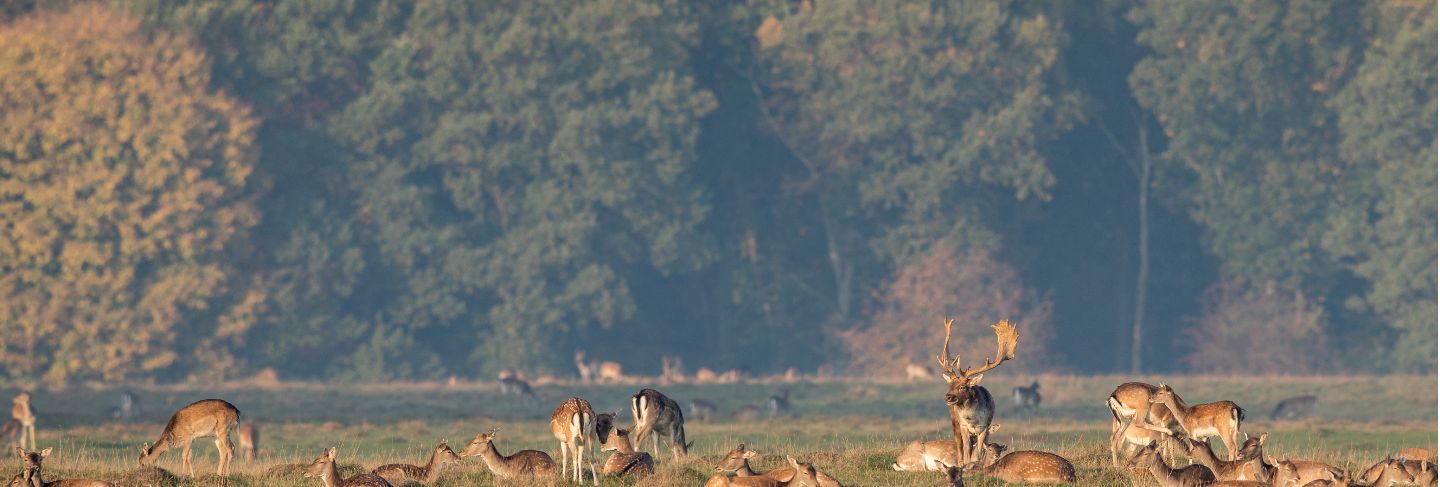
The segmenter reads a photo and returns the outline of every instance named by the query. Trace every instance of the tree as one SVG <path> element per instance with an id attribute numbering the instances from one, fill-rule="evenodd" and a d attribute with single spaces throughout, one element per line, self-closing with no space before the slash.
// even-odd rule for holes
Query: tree
<path id="1" fill-rule="evenodd" d="M 54 384 L 76 379 L 113 380 L 148 376 L 177 362 L 202 369 L 178 342 L 206 342 L 205 354 L 230 349 L 226 341 L 244 334 L 257 303 L 246 278 L 233 267 L 234 252 L 259 217 L 245 191 L 257 156 L 253 142 L 256 123 L 244 105 L 210 88 L 210 63 L 189 39 L 144 27 L 136 17 L 92 4 L 60 11 L 39 13 L 0 27 L 0 119 L 0 307 L 0 359 L 13 379 L 32 380 L 39 374 Z"/>

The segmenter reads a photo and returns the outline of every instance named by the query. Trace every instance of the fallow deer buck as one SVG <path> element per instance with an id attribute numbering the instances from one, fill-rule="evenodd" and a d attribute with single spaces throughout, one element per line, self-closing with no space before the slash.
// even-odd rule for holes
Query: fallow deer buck
<path id="1" fill-rule="evenodd" d="M 1159 388 L 1154 385 L 1136 382 L 1131 382 L 1119 385 L 1107 399 L 1107 406 L 1112 413 L 1110 445 L 1112 466 L 1119 467 L 1119 455 L 1128 451 L 1130 445 L 1143 446 L 1152 442 L 1168 448 L 1168 442 L 1161 440 L 1160 435 L 1173 435 L 1179 431 L 1178 422 L 1164 405 L 1151 403 L 1150 399 Z"/>
<path id="2" fill-rule="evenodd" d="M 1151 404 L 1164 404 L 1179 423 L 1186 437 L 1193 439 L 1202 439 L 1217 435 L 1227 448 L 1227 460 L 1235 460 L 1238 452 L 1237 448 L 1245 413 L 1236 403 L 1227 400 L 1189 406 L 1167 385 L 1161 384 L 1154 395 L 1150 399 Z"/>
<path id="3" fill-rule="evenodd" d="M 594 483 L 598 486 L 592 439 L 595 414 L 589 402 L 576 397 L 571 397 L 558 406 L 552 414 L 550 422 L 550 429 L 555 438 L 559 440 L 562 453 L 561 476 L 569 472 L 573 481 L 583 483 L 582 464 L 586 450 L 591 452 L 590 466 Z M 569 469 L 573 458 L 573 470 Z"/>
<path id="4" fill-rule="evenodd" d="M 178 410 L 172 417 L 153 446 L 147 442 L 142 446 L 139 460 L 140 466 L 149 466 L 163 452 L 177 445 L 182 448 L 182 466 L 190 476 L 194 478 L 194 469 L 191 460 L 191 442 L 198 438 L 213 436 L 219 456 L 217 475 L 227 475 L 233 456 L 233 445 L 230 439 L 230 430 L 238 425 L 240 412 L 235 406 L 223 400 L 217 399 L 208 399 L 198 401 Z"/>
<path id="5" fill-rule="evenodd" d="M 960 356 L 950 357 L 949 343 L 954 319 L 945 319 L 945 337 L 941 355 L 936 357 L 949 387 L 945 400 L 949 407 L 953 434 L 957 445 L 958 464 L 969 464 L 977 461 L 981 445 L 985 444 L 994 412 L 994 401 L 989 391 L 980 385 L 984 373 L 1013 358 L 1018 339 L 1018 333 L 1013 324 L 1006 320 L 1002 320 L 993 325 L 997 340 L 997 350 L 994 359 L 987 359 L 984 365 L 974 369 L 959 368 Z"/>
<path id="6" fill-rule="evenodd" d="M 1007 483 L 1074 483 L 1076 479 L 1075 468 L 1067 459 L 1053 453 L 1031 450 L 1017 451 L 1001 456 L 1006 446 L 995 444 L 986 444 L 988 462 L 983 466 L 965 469 L 967 473 L 973 472 L 1001 479 Z"/>
<path id="7" fill-rule="evenodd" d="M 555 474 L 555 465 L 552 458 L 544 452 L 533 450 L 521 450 L 509 456 L 501 455 L 493 443 L 497 432 L 492 429 L 491 432 L 479 434 L 460 452 L 460 456 L 467 457 L 480 456 L 488 469 L 496 476 L 503 479 L 543 476 L 548 477 Z"/>
<path id="8" fill-rule="evenodd" d="M 1134 458 L 1130 460 L 1130 467 L 1145 470 L 1152 474 L 1162 487 L 1204 487 L 1216 482 L 1214 475 L 1206 466 L 1195 464 L 1179 469 L 1171 468 L 1164 460 L 1153 443 L 1141 449 Z"/>
<path id="9" fill-rule="evenodd" d="M 690 445 L 686 443 L 683 413 L 678 403 L 656 390 L 647 388 L 632 396 L 631 402 L 634 425 L 635 443 L 643 447 L 643 442 L 648 436 L 652 441 L 652 450 L 658 455 L 659 434 L 665 435 L 666 443 L 675 458 L 687 454 Z"/>
<path id="10" fill-rule="evenodd" d="M 26 452 L 16 446 L 13 451 L 22 459 L 23 468 L 22 473 L 11 479 L 10 485 L 28 487 L 115 487 L 111 482 L 89 479 L 65 479 L 47 482 L 43 480 L 43 461 L 49 457 L 52 452 L 52 448 L 47 448 L 39 452 Z"/>
<path id="11" fill-rule="evenodd" d="M 615 452 L 604 463 L 602 471 L 605 475 L 616 476 L 647 476 L 654 473 L 654 461 L 649 453 L 635 451 L 629 440 L 629 431 L 618 428 L 600 448 L 602 452 L 611 451 Z"/>
<path id="12" fill-rule="evenodd" d="M 36 435 L 35 431 L 36 417 L 34 410 L 31 404 L 31 394 L 23 390 L 13 398 L 11 417 L 18 422 L 21 429 L 20 433 L 19 446 L 23 448 L 26 447 L 26 440 L 28 437 L 28 449 L 36 449 Z"/>
<path id="13" fill-rule="evenodd" d="M 397 484 L 407 481 L 413 481 L 428 485 L 435 485 L 445 465 L 460 462 L 462 458 L 449 446 L 447 441 L 442 439 L 435 447 L 428 461 L 424 467 L 410 464 L 387 464 L 373 469 L 371 473 Z"/>
<path id="14" fill-rule="evenodd" d="M 303 478 L 319 478 L 325 487 L 393 487 L 390 483 L 382 477 L 368 473 L 363 473 L 347 478 L 341 479 L 336 466 L 337 451 L 334 446 L 326 450 L 314 461 L 303 470 Z"/>
<path id="15" fill-rule="evenodd" d="M 237 433 L 237 442 L 243 459 L 251 462 L 255 461 L 258 456 L 260 445 L 260 435 L 259 428 L 251 422 L 245 422 L 239 426 Z"/>

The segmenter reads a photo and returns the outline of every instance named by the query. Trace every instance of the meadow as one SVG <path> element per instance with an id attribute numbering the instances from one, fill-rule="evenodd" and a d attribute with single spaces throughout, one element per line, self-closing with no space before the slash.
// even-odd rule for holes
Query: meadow
<path id="1" fill-rule="evenodd" d="M 620 411 L 618 424 L 629 427 L 629 395 L 654 383 L 641 381 L 610 385 L 553 384 L 536 387 L 536 398 L 501 395 L 495 383 L 417 383 L 344 386 L 300 383 L 223 385 L 210 388 L 187 386 L 131 388 L 140 396 L 144 414 L 132 421 L 117 422 L 108 415 L 117 402 L 118 389 L 84 388 L 36 392 L 33 402 L 39 416 L 39 446 L 56 448 L 45 467 L 46 478 L 92 477 L 129 485 L 319 486 L 322 482 L 292 474 L 266 474 L 272 466 L 314 461 L 324 447 L 338 446 L 340 464 L 350 473 L 397 461 L 422 465 L 438 440 L 447 439 L 458 452 L 475 434 L 498 428 L 497 448 L 506 455 L 521 449 L 541 449 L 559 460 L 558 442 L 549 435 L 548 418 L 555 405 L 572 394 L 589 400 L 599 412 Z M 1320 460 L 1355 471 L 1403 447 L 1436 447 L 1437 384 L 1434 376 L 1236 377 L 1009 376 L 998 374 L 985 380 L 997 400 L 996 422 L 1002 426 L 990 439 L 1014 450 L 1034 449 L 1055 452 L 1071 460 L 1079 471 L 1079 484 L 1102 486 L 1154 485 L 1153 480 L 1110 467 L 1107 446 L 1109 414 L 1103 400 L 1117 384 L 1131 380 L 1169 383 L 1191 404 L 1230 398 L 1248 410 L 1243 428 L 1248 434 L 1270 433 L 1266 451 L 1272 456 Z M 944 387 L 938 380 L 929 382 L 835 380 L 765 381 L 731 384 L 680 384 L 656 387 L 682 404 L 699 397 L 717 403 L 720 417 L 710 423 L 690 419 L 685 428 L 694 445 L 691 456 L 676 461 L 667 452 L 657 456 L 657 474 L 641 481 L 602 478 L 601 485 L 699 485 L 712 474 L 713 465 L 739 441 L 764 454 L 753 466 L 758 470 L 783 465 L 786 454 L 808 462 L 850 486 L 929 486 L 943 484 L 938 472 L 893 472 L 890 467 L 898 451 L 910 440 L 948 438 L 949 422 L 943 399 Z M 196 469 L 199 479 L 141 479 L 134 476 L 140 443 L 155 440 L 172 411 L 197 399 L 225 398 L 242 410 L 242 419 L 260 426 L 261 455 L 256 463 L 236 459 L 229 478 L 214 477 L 216 452 L 209 438 L 195 441 Z M 732 410 L 747 405 L 762 406 L 768 396 L 790 389 L 792 416 L 737 423 L 723 418 Z M 1269 411 L 1281 398 L 1312 393 L 1320 398 L 1318 417 L 1300 421 L 1269 421 Z M 450 486 L 495 484 L 478 457 L 463 463 L 449 466 L 438 484 Z M 1009 402 L 1009 388 L 1038 378 L 1045 400 L 1038 412 L 1019 411 Z M 180 474 L 179 450 L 165 453 L 155 465 Z M 20 471 L 19 461 L 9 454 L 0 471 L 7 477 Z M 1001 485 L 999 480 L 971 477 L 966 485 Z"/>

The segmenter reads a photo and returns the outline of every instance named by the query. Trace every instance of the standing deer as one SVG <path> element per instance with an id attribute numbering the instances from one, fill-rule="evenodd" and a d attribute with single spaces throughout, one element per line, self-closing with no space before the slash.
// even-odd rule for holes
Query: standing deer
<path id="1" fill-rule="evenodd" d="M 635 451 L 629 440 L 629 431 L 619 428 L 600 448 L 601 452 L 610 451 L 616 452 L 605 461 L 602 471 L 605 475 L 620 476 L 647 476 L 654 473 L 654 461 L 649 453 Z"/>
<path id="2" fill-rule="evenodd" d="M 590 464 L 593 481 L 598 485 L 592 440 L 595 414 L 590 404 L 582 399 L 571 397 L 556 408 L 551 417 L 550 428 L 553 435 L 559 440 L 562 453 L 562 476 L 571 471 L 572 481 L 583 482 L 582 465 L 586 449 L 591 452 Z M 573 470 L 568 469 L 573 455 Z"/>
<path id="3" fill-rule="evenodd" d="M 1149 401 L 1153 404 L 1164 404 L 1179 423 L 1186 437 L 1193 439 L 1202 439 L 1217 435 L 1227 448 L 1227 460 L 1235 460 L 1238 452 L 1237 445 L 1241 431 L 1241 423 L 1244 418 L 1244 410 L 1231 401 L 1220 401 L 1189 406 L 1168 386 L 1162 383 Z"/>
<path id="4" fill-rule="evenodd" d="M 516 395 L 526 399 L 531 399 L 535 398 L 535 394 L 530 384 L 524 380 L 517 377 L 507 377 L 500 379 L 500 392 L 504 395 Z"/>
<path id="5" fill-rule="evenodd" d="M 685 377 L 683 363 L 679 357 L 667 355 L 661 357 L 662 363 L 662 370 L 660 380 L 661 384 L 667 384 L 680 383 L 685 381 Z"/>
<path id="6" fill-rule="evenodd" d="M 371 473 L 384 478 L 388 481 L 394 479 L 396 484 L 407 480 L 419 482 L 426 485 L 435 485 L 445 465 L 452 463 L 460 463 L 461 457 L 448 446 L 447 440 L 441 440 L 434 449 L 425 467 L 409 464 L 388 464 L 373 469 Z"/>
<path id="7" fill-rule="evenodd" d="M 988 463 L 981 467 L 968 469 L 968 470 L 1004 480 L 1007 483 L 1074 483 L 1076 479 L 1075 468 L 1067 459 L 1053 453 L 1038 451 L 1017 451 L 1001 456 L 1005 446 L 996 444 L 986 444 Z"/>
<path id="8" fill-rule="evenodd" d="M 781 395 L 774 395 L 770 396 L 767 402 L 768 413 L 769 417 L 773 418 L 779 416 L 788 416 L 791 411 L 791 404 L 789 399 L 790 393 L 789 389 L 785 387 Z"/>
<path id="9" fill-rule="evenodd" d="M 522 477 L 533 477 L 538 475 L 549 476 L 554 474 L 555 466 L 552 458 L 544 452 L 533 450 L 521 450 L 509 456 L 500 454 L 494 444 L 496 429 L 489 432 L 477 435 L 459 454 L 463 457 L 480 456 L 488 469 L 496 476 L 503 479 L 512 479 Z"/>
<path id="10" fill-rule="evenodd" d="M 36 449 L 36 435 L 35 430 L 36 416 L 30 401 L 32 395 L 26 391 L 22 391 L 14 397 L 11 415 L 14 420 L 18 422 L 21 428 L 19 444 L 22 448 L 26 446 L 26 440 L 28 437 L 29 443 L 28 449 Z"/>
<path id="11" fill-rule="evenodd" d="M 237 432 L 237 440 L 241 453 L 242 458 L 247 461 L 253 462 L 258 456 L 260 441 L 260 433 L 258 427 L 251 422 L 247 422 L 240 425 Z"/>
<path id="12" fill-rule="evenodd" d="M 697 421 L 705 422 L 709 422 L 713 420 L 717 410 L 716 404 L 707 400 L 698 398 L 690 400 L 691 412 L 691 418 Z"/>
<path id="13" fill-rule="evenodd" d="M 129 391 L 123 391 L 119 397 L 119 403 L 117 407 L 111 409 L 110 413 L 112 418 L 126 421 L 135 419 L 142 414 L 142 409 L 137 395 Z"/>
<path id="14" fill-rule="evenodd" d="M 88 479 L 65 479 L 47 482 L 42 479 L 42 463 L 52 453 L 52 448 L 47 448 L 39 452 L 26 452 L 17 446 L 14 451 L 21 459 L 24 466 L 21 474 L 16 477 L 21 480 L 18 484 L 13 478 L 10 485 L 29 487 L 115 487 L 110 482 Z"/>
<path id="15" fill-rule="evenodd" d="M 977 461 L 981 446 L 985 443 L 994 413 L 994 401 L 989 391 L 980 385 L 984 373 L 1013 358 L 1018 339 L 1018 333 L 1013 324 L 1006 320 L 1002 320 L 993 326 L 997 339 L 997 349 L 995 357 L 976 369 L 959 368 L 959 355 L 951 359 L 949 344 L 954 319 L 945 319 L 946 333 L 941 355 L 936 357 L 949 387 L 945 400 L 949 407 L 953 434 L 957 445 L 958 464 L 963 465 Z"/>
<path id="16" fill-rule="evenodd" d="M 592 382 L 595 368 L 593 364 L 585 360 L 585 352 L 582 350 L 576 350 L 574 357 L 575 365 L 577 367 L 582 383 L 588 384 Z"/>
<path id="17" fill-rule="evenodd" d="M 1041 396 L 1039 392 L 1040 385 L 1037 381 L 1033 381 L 1030 386 L 1013 387 L 1012 392 L 1012 400 L 1017 408 L 1023 410 L 1028 410 L 1038 409 L 1041 402 Z"/>
<path id="18" fill-rule="evenodd" d="M 343 479 L 340 478 L 335 462 L 337 454 L 335 447 L 331 447 L 320 455 L 317 459 L 304 469 L 303 478 L 319 478 L 325 487 L 393 487 L 390 483 L 382 477 L 367 472 Z"/>
<path id="19" fill-rule="evenodd" d="M 642 446 L 644 441 L 648 436 L 652 441 L 652 450 L 658 454 L 659 434 L 665 434 L 666 442 L 675 458 L 688 454 L 688 445 L 685 437 L 683 413 L 678 403 L 654 389 L 646 388 L 632 396 L 631 405 L 634 422 L 635 443 Z"/>
<path id="20" fill-rule="evenodd" d="M 239 421 L 240 411 L 230 403 L 219 399 L 208 399 L 195 402 L 182 408 L 175 413 L 153 446 L 147 442 L 142 446 L 139 460 L 140 466 L 148 466 L 163 452 L 177 445 L 182 446 L 182 465 L 190 476 L 194 478 L 194 469 L 191 460 L 191 442 L 195 439 L 210 436 L 215 437 L 215 444 L 220 457 L 216 475 L 227 475 L 233 456 L 233 447 L 229 434 Z"/>
<path id="21" fill-rule="evenodd" d="M 1180 428 L 1178 422 L 1166 406 L 1159 404 L 1152 404 L 1150 400 L 1158 389 L 1155 385 L 1136 382 L 1132 382 L 1119 385 L 1107 399 L 1107 406 L 1112 413 L 1110 447 L 1113 466 L 1119 467 L 1119 454 L 1126 451 L 1129 445 L 1143 446 L 1152 442 L 1168 447 L 1168 443 L 1160 440 L 1160 435 L 1174 435 Z"/>

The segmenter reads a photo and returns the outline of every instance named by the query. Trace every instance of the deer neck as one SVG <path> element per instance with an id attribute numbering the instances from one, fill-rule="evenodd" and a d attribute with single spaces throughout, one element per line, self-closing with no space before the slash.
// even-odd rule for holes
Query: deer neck
<path id="1" fill-rule="evenodd" d="M 756 476 L 760 474 L 753 470 L 750 466 L 747 459 L 742 459 L 740 467 L 735 470 L 735 475 L 738 477 L 747 477 Z"/>
<path id="2" fill-rule="evenodd" d="M 616 452 L 622 454 L 633 454 L 635 451 L 628 438 L 629 437 L 618 436 L 613 437 Z"/>
<path id="3" fill-rule="evenodd" d="M 335 461 L 327 461 L 322 469 L 321 475 L 321 479 L 325 486 L 326 487 L 338 487 L 341 483 L 337 467 Z"/>
<path id="4" fill-rule="evenodd" d="M 433 485 L 438 479 L 440 472 L 443 468 L 445 456 L 442 456 L 443 450 L 437 450 L 432 453 L 431 458 L 424 468 L 427 485 Z"/>
<path id="5" fill-rule="evenodd" d="M 1152 474 L 1162 486 L 1182 486 L 1182 480 L 1180 477 L 1180 471 L 1174 469 L 1165 464 L 1164 459 L 1157 456 L 1156 460 L 1149 466 L 1149 470 Z"/>
<path id="6" fill-rule="evenodd" d="M 1215 454 L 1207 443 L 1197 445 L 1192 443 L 1194 456 L 1199 462 L 1217 474 L 1220 472 L 1220 468 L 1225 466 Z M 1183 438 L 1181 441 L 1190 441 Z"/>
<path id="7" fill-rule="evenodd" d="M 481 455 L 482 460 L 490 470 L 499 474 L 503 472 L 509 473 L 510 469 L 508 462 L 509 459 L 499 453 L 493 441 L 488 443 L 487 447 L 482 450 Z"/>

